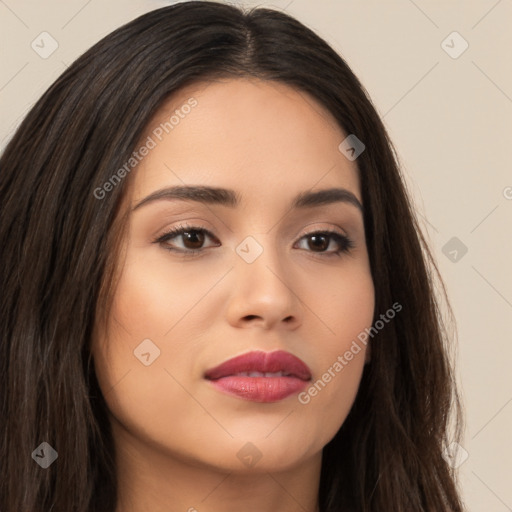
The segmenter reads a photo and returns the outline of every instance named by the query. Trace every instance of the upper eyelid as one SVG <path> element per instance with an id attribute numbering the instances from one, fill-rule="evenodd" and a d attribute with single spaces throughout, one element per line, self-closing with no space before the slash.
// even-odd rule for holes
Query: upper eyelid
<path id="1" fill-rule="evenodd" d="M 173 235 L 178 236 L 182 234 L 188 230 L 191 231 L 204 231 L 208 236 L 219 239 L 211 230 L 205 227 L 197 225 L 179 225 L 165 231 L 160 235 L 155 238 L 159 239 L 168 235 Z M 339 232 L 334 228 L 331 227 L 327 228 L 310 228 L 305 231 L 301 230 L 302 234 L 296 235 L 300 238 L 307 235 L 316 233 L 320 232 L 332 232 L 344 236 L 349 237 L 348 233 L 343 229 L 338 227 Z"/>

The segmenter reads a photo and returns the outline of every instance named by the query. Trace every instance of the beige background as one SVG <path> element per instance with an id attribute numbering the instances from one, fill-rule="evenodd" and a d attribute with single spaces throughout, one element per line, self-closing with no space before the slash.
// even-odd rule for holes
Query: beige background
<path id="1" fill-rule="evenodd" d="M 510 368 L 512 357 L 512 240 L 512 180 L 510 151 L 512 130 L 512 74 L 510 66 L 512 3 L 506 0 L 453 1 L 395 0 L 386 2 L 353 0 L 275 0 L 272 4 L 253 1 L 230 2 L 249 6 L 264 5 L 283 9 L 319 33 L 341 53 L 368 90 L 400 154 L 409 183 L 444 278 L 457 319 L 459 337 L 458 368 L 467 414 L 467 428 L 463 447 L 470 455 L 459 467 L 464 496 L 470 512 L 512 512 L 512 382 Z M 1 73 L 0 78 L 0 144 L 3 148 L 28 109 L 75 58 L 109 32 L 138 15 L 173 2 L 142 0 L 72 0 L 68 1 L 0 0 Z M 51 34 L 60 46 L 51 56 L 44 60 L 30 46 L 43 30 Z M 444 50 L 454 53 L 463 48 L 463 41 L 452 36 L 442 43 L 455 30 L 470 46 L 455 59 Z M 457 236 L 459 248 L 445 243 Z M 469 249 L 461 258 L 460 243 Z"/>

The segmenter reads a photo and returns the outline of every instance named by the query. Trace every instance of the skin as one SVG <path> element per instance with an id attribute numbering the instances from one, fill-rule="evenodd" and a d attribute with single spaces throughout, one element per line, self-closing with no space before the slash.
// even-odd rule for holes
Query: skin
<path id="1" fill-rule="evenodd" d="M 131 209 L 151 193 L 175 185 L 205 185 L 236 190 L 241 200 L 239 207 L 178 200 L 157 200 L 132 210 L 119 259 L 119 279 L 107 328 L 94 335 L 93 352 L 98 379 L 110 411 L 119 473 L 119 505 L 116 512 L 169 511 L 229 512 L 233 511 L 268 512 L 317 511 L 322 448 L 335 436 L 353 404 L 370 347 L 364 348 L 306 404 L 300 403 L 296 394 L 274 403 L 256 403 L 219 392 L 203 376 L 205 370 L 250 350 L 287 350 L 304 361 L 310 369 L 315 383 L 351 345 L 359 333 L 371 325 L 374 309 L 374 294 L 361 211 L 350 203 L 340 202 L 298 210 L 289 207 L 296 194 L 333 187 L 348 189 L 362 202 L 357 166 L 337 149 L 346 135 L 327 111 L 311 97 L 284 84 L 248 79 L 228 79 L 204 84 L 195 84 L 179 91 L 157 112 L 142 140 L 193 96 L 198 104 L 144 157 L 131 176 L 123 207 Z M 153 241 L 170 229 L 184 223 L 209 229 L 216 239 L 204 235 L 203 252 L 191 257 L 165 249 L 193 247 L 182 234 L 161 244 Z M 330 256 L 340 245 L 331 237 L 320 250 L 306 234 L 323 230 L 333 230 L 349 236 L 355 246 L 347 253 Z M 247 263 L 235 250 L 247 236 L 252 236 L 264 250 L 253 263 Z M 150 339 L 160 349 L 160 356 L 146 367 L 133 353 L 144 339 Z M 236 455 L 249 442 L 249 454 L 259 453 L 262 457 L 251 466 Z"/>

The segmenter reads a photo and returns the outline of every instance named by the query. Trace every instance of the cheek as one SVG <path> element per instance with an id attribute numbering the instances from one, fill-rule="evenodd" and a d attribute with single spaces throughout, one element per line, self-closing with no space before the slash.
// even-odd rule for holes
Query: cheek
<path id="1" fill-rule="evenodd" d="M 202 412 L 186 390 L 187 377 L 191 373 L 194 356 L 194 345 L 189 343 L 185 321 L 181 321 L 193 304 L 197 302 L 199 291 L 185 285 L 185 279 L 179 276 L 163 280 L 161 269 L 144 265 L 127 265 L 116 288 L 108 330 L 92 345 L 97 377 L 110 414 L 116 420 L 113 425 L 119 435 L 119 425 L 137 438 L 151 444 L 163 440 L 165 446 L 173 446 L 172 439 L 180 439 L 185 424 L 188 431 L 194 433 L 194 424 L 183 423 L 182 418 L 195 418 L 197 424 L 205 424 L 208 418 L 201 417 Z M 172 335 L 174 343 L 164 343 Z M 165 334 L 170 331 L 166 339 Z"/>
<path id="2" fill-rule="evenodd" d="M 122 424 L 130 424 L 132 418 L 150 418 L 156 422 L 161 416 L 163 421 L 167 421 L 161 410 L 154 410 L 154 403 L 166 396 L 180 403 L 179 387 L 164 369 L 172 370 L 176 363 L 192 360 L 191 347 L 183 333 L 181 321 L 200 296 L 201 290 L 186 285 L 191 277 L 175 272 L 169 277 L 169 269 L 153 259 L 142 260 L 132 253 L 126 260 L 115 291 L 107 331 L 98 335 L 92 344 L 97 378 L 110 410 L 116 418 L 123 418 Z M 166 333 L 170 336 L 175 333 L 173 344 L 163 343 Z M 185 399 L 180 405 L 185 411 L 188 403 Z"/>
<path id="3" fill-rule="evenodd" d="M 123 327 L 135 339 L 141 339 L 152 336 L 160 339 L 173 329 L 194 305 L 198 302 L 208 289 L 208 283 L 203 284 L 187 269 L 176 268 L 170 272 L 170 266 L 164 258 L 139 258 L 135 256 L 126 262 L 120 281 L 115 293 L 112 312 L 117 324 L 116 328 Z"/>
<path id="4" fill-rule="evenodd" d="M 316 280 L 316 286 L 312 287 L 306 283 L 311 291 L 306 295 L 307 301 L 311 306 L 311 311 L 318 319 L 319 336 L 320 344 L 316 344 L 315 349 L 316 358 L 322 366 L 327 367 L 334 362 L 337 356 L 344 353 L 361 332 L 370 327 L 374 316 L 375 298 L 375 292 L 372 278 L 368 265 L 362 263 L 320 279 Z"/>
<path id="5" fill-rule="evenodd" d="M 310 360 L 316 362 L 314 375 L 308 388 L 297 397 L 305 415 L 311 418 L 322 418 L 323 422 L 313 422 L 312 429 L 318 429 L 316 435 L 326 443 L 334 436 L 346 418 L 355 399 L 363 371 L 369 343 L 365 334 L 372 324 L 374 310 L 375 292 L 369 268 L 362 264 L 360 268 L 353 268 L 351 272 L 331 279 L 329 283 L 329 294 L 311 296 L 317 305 L 316 313 L 321 321 L 321 330 L 324 334 L 318 337 L 318 343 L 309 349 Z"/>

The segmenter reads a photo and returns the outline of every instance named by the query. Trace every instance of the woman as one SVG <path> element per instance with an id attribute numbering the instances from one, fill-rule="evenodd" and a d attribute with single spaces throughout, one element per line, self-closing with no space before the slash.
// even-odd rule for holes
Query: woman
<path id="1" fill-rule="evenodd" d="M 414 217 L 389 138 L 364 89 L 343 60 L 324 41 L 292 17 L 264 8 L 247 12 L 217 3 L 185 2 L 148 13 L 110 34 L 85 53 L 53 84 L 27 116 L 2 155 L 0 177 L 2 270 L 0 374 L 2 417 L 0 510 L 136 512 L 143 510 L 254 511 L 462 511 L 453 473 L 442 455 L 448 443 L 449 411 L 460 412 L 432 280 L 436 269 Z"/>

